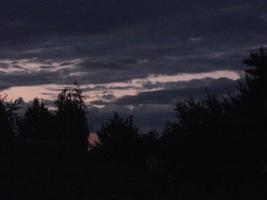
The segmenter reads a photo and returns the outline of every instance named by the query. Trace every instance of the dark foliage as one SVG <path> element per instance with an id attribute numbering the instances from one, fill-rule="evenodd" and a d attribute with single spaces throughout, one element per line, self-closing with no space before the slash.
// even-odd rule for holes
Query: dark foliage
<path id="1" fill-rule="evenodd" d="M 267 94 L 266 81 L 267 57 L 261 49 L 260 53 L 254 53 L 244 62 L 253 68 L 246 70 L 246 83 L 240 83 L 239 88 L 240 94 L 236 97 L 220 97 L 213 95 L 208 95 L 206 100 L 196 101 L 192 99 L 182 102 L 178 102 L 175 110 L 178 118 L 177 123 L 169 124 L 166 128 L 162 142 L 164 146 L 164 156 L 169 162 L 170 169 L 179 176 L 182 174 L 186 179 L 190 178 L 197 179 L 211 179 L 219 181 L 223 181 L 226 179 L 245 179 L 260 176 L 263 172 L 266 155 L 266 116 L 267 111 L 266 102 L 266 92 Z"/>
<path id="2" fill-rule="evenodd" d="M 75 150 L 85 152 L 87 149 L 88 133 L 89 133 L 86 115 L 86 108 L 84 100 L 86 98 L 82 95 L 82 91 L 77 84 L 72 88 L 66 88 L 62 90 L 57 99 L 55 103 L 57 107 L 56 118 L 56 127 L 59 139 L 63 141 L 72 145 Z"/>
<path id="3" fill-rule="evenodd" d="M 13 102 L 8 102 L 6 101 L 6 97 L 1 97 L 0 95 L 0 143 L 3 142 L 4 142 L 9 139 L 15 134 L 16 125 L 18 118 L 16 112 L 19 108 L 19 106 L 22 100 L 21 98 L 18 99 Z"/>
<path id="4" fill-rule="evenodd" d="M 54 128 L 55 123 L 54 125 L 55 116 L 50 112 L 48 108 L 45 104 L 44 101 L 37 98 L 35 98 L 31 106 L 27 108 L 24 117 L 20 123 L 20 136 L 24 138 L 31 139 L 47 140 L 51 140 L 56 139 L 56 135 L 52 135 L 54 132 L 53 128 Z"/>
<path id="5" fill-rule="evenodd" d="M 146 133 L 143 133 L 140 137 L 141 142 L 142 144 L 142 148 L 143 154 L 146 158 L 151 157 L 159 157 L 160 155 L 161 150 L 160 147 L 160 137 L 161 137 L 160 133 L 156 130 L 151 130 Z"/>
<path id="6" fill-rule="evenodd" d="M 139 137 L 139 131 L 135 126 L 133 122 L 133 117 L 131 116 L 124 119 L 119 116 L 118 113 L 114 113 L 113 117 L 106 123 L 102 125 L 101 129 L 98 132 L 99 137 L 101 143 L 99 147 L 99 152 L 103 158 L 112 162 L 119 163 L 128 163 L 136 164 L 135 161 L 139 159 L 141 148 Z"/>
<path id="7" fill-rule="evenodd" d="M 1 142 L 2 142 L 8 138 L 12 133 L 12 128 L 11 124 L 9 120 L 8 112 L 3 98 L 1 98 L 0 101 L 0 119 L 1 125 L 0 129 L 1 135 L 0 134 Z"/>

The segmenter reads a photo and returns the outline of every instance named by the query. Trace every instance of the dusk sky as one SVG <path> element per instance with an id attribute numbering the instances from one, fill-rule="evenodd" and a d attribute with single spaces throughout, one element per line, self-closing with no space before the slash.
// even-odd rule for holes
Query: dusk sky
<path id="1" fill-rule="evenodd" d="M 210 92 L 220 94 L 234 93 L 236 80 L 240 79 L 245 68 L 242 60 L 248 56 L 251 50 L 267 44 L 267 0 L 74 0 L 11 0 L 1 1 L 0 8 L 0 94 L 6 94 L 13 100 L 21 96 L 27 103 L 37 96 L 44 99 L 53 100 L 61 89 L 78 81 L 87 97 L 89 119 L 94 127 L 98 127 L 107 116 L 114 111 L 124 114 L 134 114 L 138 125 L 144 128 L 150 127 L 155 128 L 162 127 L 165 122 L 175 117 L 174 108 L 176 102 L 189 97 L 200 98 L 205 96 L 205 88 L 209 88 Z"/>

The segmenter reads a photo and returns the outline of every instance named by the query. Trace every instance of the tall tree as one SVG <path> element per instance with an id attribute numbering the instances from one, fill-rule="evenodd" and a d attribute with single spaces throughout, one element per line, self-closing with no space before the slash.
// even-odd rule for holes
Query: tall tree
<path id="1" fill-rule="evenodd" d="M 79 86 L 76 84 L 72 87 L 63 89 L 58 96 L 57 100 L 55 102 L 58 110 L 57 111 L 56 116 L 58 131 L 57 129 L 59 135 L 62 140 L 72 145 L 73 149 L 72 150 L 82 151 L 86 151 L 88 143 L 88 133 L 89 133 L 86 114 L 85 96 L 82 95 L 82 91 Z"/>
<path id="2" fill-rule="evenodd" d="M 246 154 L 246 159 L 249 161 L 246 163 L 249 167 L 252 163 L 257 163 L 259 170 L 262 169 L 264 160 L 267 158 L 267 149 L 266 145 L 267 139 L 267 76 L 267 56 L 266 49 L 261 48 L 260 50 L 255 52 L 251 53 L 250 57 L 244 60 L 244 62 L 249 68 L 245 72 L 245 82 L 239 84 L 239 95 L 233 99 L 235 106 L 235 120 L 238 127 L 236 128 L 242 137 L 243 145 L 242 149 Z M 255 164 L 254 167 L 258 167 Z"/>

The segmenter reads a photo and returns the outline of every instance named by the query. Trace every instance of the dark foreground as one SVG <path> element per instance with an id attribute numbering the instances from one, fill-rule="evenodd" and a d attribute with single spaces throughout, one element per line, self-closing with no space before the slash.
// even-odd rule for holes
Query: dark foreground
<path id="1" fill-rule="evenodd" d="M 232 179 L 215 178 L 210 175 L 206 177 L 197 178 L 192 176 L 172 176 L 172 174 L 148 171 L 146 164 L 132 167 L 118 164 L 104 163 L 89 157 L 85 155 L 79 158 L 75 157 L 64 157 L 62 153 L 54 149 L 47 146 L 46 153 L 39 151 L 35 147 L 35 151 L 30 151 L 30 149 L 22 149 L 24 148 L 16 143 L 15 152 L 10 151 L 1 156 L 0 177 L 0 200 L 32 199 L 45 200 L 52 199 L 81 200 L 94 199 L 98 200 L 111 199 L 131 199 L 135 200 L 144 199 L 177 199 L 186 200 L 201 199 L 206 200 L 210 199 L 214 200 L 243 199 L 241 200 L 252 199 L 266 199 L 267 195 L 267 181 L 264 175 L 257 177 L 240 179 L 230 178 Z"/>

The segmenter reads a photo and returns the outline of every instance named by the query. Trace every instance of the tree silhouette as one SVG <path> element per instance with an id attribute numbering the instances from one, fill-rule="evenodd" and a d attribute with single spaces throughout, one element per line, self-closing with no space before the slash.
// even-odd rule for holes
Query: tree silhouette
<path id="1" fill-rule="evenodd" d="M 17 112 L 15 112 L 19 109 L 22 99 L 20 98 L 18 99 L 13 102 L 8 102 L 7 100 L 7 96 L 3 97 L 0 96 L 0 156 L 2 159 L 11 157 L 10 156 L 10 154 L 12 147 L 11 143 L 14 141 L 12 140 L 17 133 L 17 125 L 18 119 Z"/>
<path id="2" fill-rule="evenodd" d="M 86 113 L 85 97 L 82 95 L 82 91 L 79 86 L 76 84 L 72 87 L 63 89 L 60 93 L 55 103 L 57 107 L 56 119 L 57 123 L 57 131 L 61 140 L 68 143 L 72 145 L 74 149 L 72 150 L 83 151 L 87 151 L 88 136 L 89 130 L 88 132 L 88 127 Z"/>
<path id="3" fill-rule="evenodd" d="M 23 120 L 21 121 L 20 132 L 22 137 L 30 139 L 56 139 L 56 137 L 52 135 L 53 131 L 53 122 L 54 118 L 53 114 L 49 111 L 47 106 L 45 105 L 44 101 L 37 98 L 35 98 L 31 106 L 27 108 L 26 112 L 25 112 Z"/>
<path id="4" fill-rule="evenodd" d="M 227 147 L 231 141 L 230 138 L 230 134 L 228 133 L 230 116 L 231 105 L 227 98 L 214 95 L 208 95 L 206 99 L 199 101 L 195 101 L 194 99 L 190 99 L 183 102 L 178 102 L 175 110 L 177 114 L 177 122 L 168 124 L 165 129 L 162 139 L 161 138 L 164 151 L 164 158 L 168 161 L 168 165 L 173 172 L 171 173 L 181 173 L 184 175 L 190 173 L 190 176 L 195 176 L 201 178 L 204 176 L 208 177 L 208 174 L 214 173 L 227 162 L 229 149 Z M 191 170 L 190 172 L 186 172 L 183 170 Z"/>
<path id="5" fill-rule="evenodd" d="M 1 141 L 6 140 L 11 137 L 14 136 L 17 120 L 17 116 L 16 112 L 19 108 L 22 101 L 21 97 L 13 102 L 8 102 L 7 100 L 7 96 L 3 97 L 0 96 L 0 139 Z"/>
<path id="6" fill-rule="evenodd" d="M 239 133 L 242 140 L 243 146 L 239 148 L 245 153 L 247 161 L 246 165 L 252 168 L 257 168 L 260 172 L 263 168 L 264 159 L 266 159 L 267 153 L 266 143 L 267 141 L 267 132 L 266 134 L 267 126 L 267 95 L 267 55 L 264 49 L 262 47 L 260 50 L 252 53 L 249 58 L 244 60 L 244 63 L 250 67 L 245 72 L 245 82 L 243 83 L 240 82 L 238 86 L 240 92 L 238 96 L 233 98 L 232 100 L 235 106 L 235 114 L 236 129 Z"/>
<path id="7" fill-rule="evenodd" d="M 0 97 L 0 137 L 1 143 L 7 140 L 12 134 L 13 130 L 12 131 L 12 126 L 9 119 L 9 115 L 5 104 L 5 98 Z"/>
<path id="8" fill-rule="evenodd" d="M 100 155 L 105 157 L 109 161 L 121 163 L 130 163 L 135 162 L 137 158 L 140 150 L 139 139 L 138 134 L 139 136 L 139 131 L 135 126 L 133 122 L 133 118 L 134 117 L 130 116 L 125 119 L 121 118 L 118 113 L 114 113 L 112 118 L 109 119 L 109 121 L 102 125 L 101 129 L 98 132 L 101 144 L 99 147 L 101 153 Z"/>
<path id="9" fill-rule="evenodd" d="M 266 102 L 267 84 L 267 58 L 262 48 L 259 53 L 253 53 L 244 63 L 253 67 L 246 70 L 245 77 L 245 83 L 239 83 L 239 95 L 235 97 L 221 97 L 214 95 L 208 95 L 206 99 L 199 101 L 192 99 L 180 102 L 178 102 L 175 110 L 177 114 L 177 122 L 168 124 L 165 130 L 165 133 L 162 139 L 162 143 L 164 147 L 164 155 L 168 162 L 174 173 L 181 172 L 185 169 L 190 171 L 190 175 L 196 176 L 216 178 L 216 175 L 220 175 L 220 178 L 233 177 L 240 178 L 256 176 L 262 172 L 264 159 L 266 159 L 266 138 L 267 100 Z"/>

